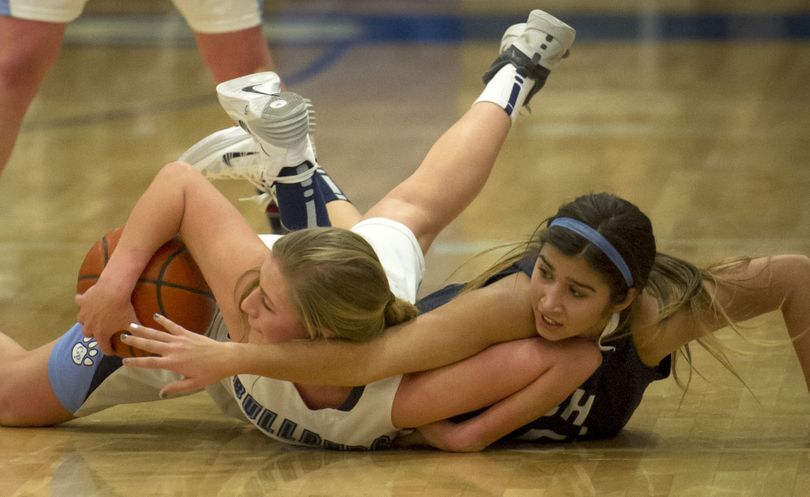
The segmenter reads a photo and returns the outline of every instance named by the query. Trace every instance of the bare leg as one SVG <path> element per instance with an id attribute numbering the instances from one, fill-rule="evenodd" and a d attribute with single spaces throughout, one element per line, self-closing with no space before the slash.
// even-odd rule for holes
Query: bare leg
<path id="1" fill-rule="evenodd" d="M 463 210 L 480 192 L 490 173 L 512 123 L 517 119 L 518 112 L 544 84 L 551 70 L 566 56 L 575 37 L 575 31 L 563 22 L 540 10 L 530 12 L 527 22 L 510 27 L 504 34 L 500 54 L 485 75 L 486 87 L 470 110 L 436 142 L 415 173 L 393 190 L 368 212 L 366 216 L 383 216 L 403 223 L 412 229 L 425 253 L 439 232 Z"/>
<path id="2" fill-rule="evenodd" d="M 15 341 L 0 331 L 0 357 L 12 357 L 10 356 L 21 354 L 27 352 L 24 348 Z"/>
<path id="3" fill-rule="evenodd" d="M 262 32 L 261 25 L 251 28 L 233 32 L 212 34 L 200 33 L 194 33 L 198 48 L 205 63 L 214 78 L 218 82 L 223 82 L 244 75 L 265 71 L 275 71 L 275 64 Z"/>
<path id="4" fill-rule="evenodd" d="M 425 252 L 442 229 L 451 221 L 471 202 L 484 186 L 511 126 L 510 117 L 498 106 L 489 102 L 480 102 L 473 105 L 460 119 L 437 140 L 415 172 L 367 212 L 366 217 L 379 216 L 395 219 L 411 227 Z"/>
<path id="5" fill-rule="evenodd" d="M 355 206 L 351 202 L 342 200 L 336 200 L 326 204 L 326 207 L 331 225 L 332 226 L 342 228 L 350 228 L 359 222 L 362 216 Z"/>
<path id="6" fill-rule="evenodd" d="M 9 159 L 26 112 L 37 92 L 43 79 L 56 60 L 61 46 L 66 24 L 31 21 L 8 17 L 0 17 L 0 173 Z"/>
<path id="7" fill-rule="evenodd" d="M 51 388 L 48 376 L 48 360 L 56 341 L 30 351 L 25 350 L 5 334 L 0 333 L 0 426 L 52 426 L 74 418 L 59 402 Z"/>

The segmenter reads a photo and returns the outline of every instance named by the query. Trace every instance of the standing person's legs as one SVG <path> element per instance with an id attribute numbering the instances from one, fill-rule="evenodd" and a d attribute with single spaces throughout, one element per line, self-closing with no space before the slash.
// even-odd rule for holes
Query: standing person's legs
<path id="1" fill-rule="evenodd" d="M 0 16 L 0 173 L 9 159 L 26 112 L 47 73 L 53 65 L 60 50 L 66 27 L 66 23 L 58 23 L 34 21 L 5 16 Z"/>
<path id="2" fill-rule="evenodd" d="M 276 71 L 275 64 L 264 37 L 261 26 L 256 26 L 251 28 L 225 33 L 203 33 L 195 32 L 196 42 L 202 58 L 217 83 L 223 82 L 244 75 L 265 71 Z"/>
<path id="3" fill-rule="evenodd" d="M 250 74 L 267 71 L 276 71 L 275 63 L 264 36 L 262 26 L 262 16 L 263 4 L 262 0 L 232 0 L 225 2 L 206 2 L 198 0 L 173 0 L 176 6 L 192 28 L 201 57 L 215 81 L 219 83 Z M 279 209 L 275 202 L 270 201 L 264 209 L 273 233 L 281 233 L 285 231 L 280 220 Z"/>
<path id="4" fill-rule="evenodd" d="M 275 71 L 275 65 L 262 31 L 263 0 L 235 0 L 221 1 L 199 0 L 172 0 L 194 33 L 198 48 L 203 60 L 217 83 L 233 79 L 237 77 L 264 71 Z"/>

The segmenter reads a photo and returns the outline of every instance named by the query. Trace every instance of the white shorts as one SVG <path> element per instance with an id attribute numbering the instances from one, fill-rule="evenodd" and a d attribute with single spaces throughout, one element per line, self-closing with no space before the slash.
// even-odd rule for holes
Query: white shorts
<path id="1" fill-rule="evenodd" d="M 185 18 L 192 30 L 199 33 L 222 33 L 243 30 L 260 25 L 262 21 L 263 0 L 172 0 L 176 7 Z M 88 0 L 0 0 L 0 15 L 28 20 L 57 23 L 70 23 L 80 16 Z"/>
<path id="2" fill-rule="evenodd" d="M 425 272 L 425 258 L 415 236 L 409 228 L 403 224 L 386 218 L 377 217 L 366 219 L 353 226 L 351 230 L 361 236 L 371 245 L 378 257 L 387 276 L 392 293 L 399 298 L 414 303 Z M 272 245 L 283 235 L 264 235 L 259 235 L 265 245 L 272 249 Z"/>

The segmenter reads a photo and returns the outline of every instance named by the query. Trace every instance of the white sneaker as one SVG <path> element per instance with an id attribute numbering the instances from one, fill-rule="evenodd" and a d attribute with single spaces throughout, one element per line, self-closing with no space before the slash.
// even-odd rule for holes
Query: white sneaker
<path id="1" fill-rule="evenodd" d="M 231 118 L 238 123 L 243 120 L 245 116 L 260 114 L 269 96 L 279 94 L 281 90 L 281 82 L 279 77 L 276 73 L 267 71 L 248 75 L 223 82 L 216 86 L 217 95 L 221 105 Z"/>
<path id="2" fill-rule="evenodd" d="M 549 70 L 553 70 L 562 60 L 568 56 L 569 50 L 575 39 L 576 31 L 570 26 L 551 15 L 541 10 L 533 10 L 530 14 L 523 32 L 511 43 L 530 59 L 538 58 L 537 63 Z"/>
<path id="3" fill-rule="evenodd" d="M 270 156 L 247 131 L 238 126 L 234 126 L 215 132 L 199 141 L 183 153 L 178 160 L 189 163 L 209 179 L 246 180 L 259 191 L 258 195 L 240 199 L 258 203 L 261 208 L 267 209 L 270 204 L 275 201 L 275 183 L 297 183 L 310 178 L 320 166 L 314 161 L 314 153 L 308 136 L 306 142 L 308 152 L 312 152 L 312 167 L 306 168 L 302 173 L 283 177 L 278 176 L 286 161 L 293 159 L 296 165 L 302 164 L 289 150 L 273 147 Z"/>
<path id="4" fill-rule="evenodd" d="M 486 84 L 505 64 L 511 64 L 515 66 L 520 74 L 531 79 L 535 82 L 526 99 L 524 105 L 528 104 L 534 94 L 542 88 L 551 70 L 555 68 L 561 61 L 569 55 L 569 50 L 575 39 L 576 32 L 572 27 L 547 13 L 541 10 L 533 10 L 530 14 L 526 23 L 522 23 L 511 26 L 506 30 L 502 38 L 499 55 L 482 78 Z"/>
<path id="5" fill-rule="evenodd" d="M 236 179 L 245 180 L 264 193 L 271 194 L 272 186 L 281 167 L 280 161 L 262 152 L 261 148 L 251 135 L 237 126 L 215 132 L 196 143 L 180 156 L 179 160 L 189 163 L 209 179 Z"/>
<path id="6" fill-rule="evenodd" d="M 294 167 L 306 162 L 317 167 L 317 162 L 311 136 L 314 129 L 314 112 L 310 101 L 293 92 L 283 92 L 268 98 L 260 115 L 256 118 L 244 121 L 249 130 L 265 150 L 272 154 L 282 154 L 283 167 Z M 284 181 L 286 177 L 279 180 Z"/>
<path id="7" fill-rule="evenodd" d="M 220 103 L 227 113 L 243 128 L 254 137 L 267 155 L 274 156 L 281 154 L 282 167 L 296 166 L 306 161 L 316 166 L 315 154 L 310 134 L 314 128 L 314 114 L 310 101 L 293 92 L 280 92 L 280 81 L 277 75 L 271 72 L 265 72 L 241 77 L 219 84 L 216 89 Z"/>

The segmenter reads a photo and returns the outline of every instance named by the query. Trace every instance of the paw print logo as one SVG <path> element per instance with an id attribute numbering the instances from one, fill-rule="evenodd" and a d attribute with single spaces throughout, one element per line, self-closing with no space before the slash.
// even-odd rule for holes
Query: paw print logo
<path id="1" fill-rule="evenodd" d="M 84 337 L 81 342 L 74 344 L 71 355 L 73 361 L 76 365 L 93 366 L 94 360 L 99 353 L 97 346 L 97 342 L 92 338 Z"/>

